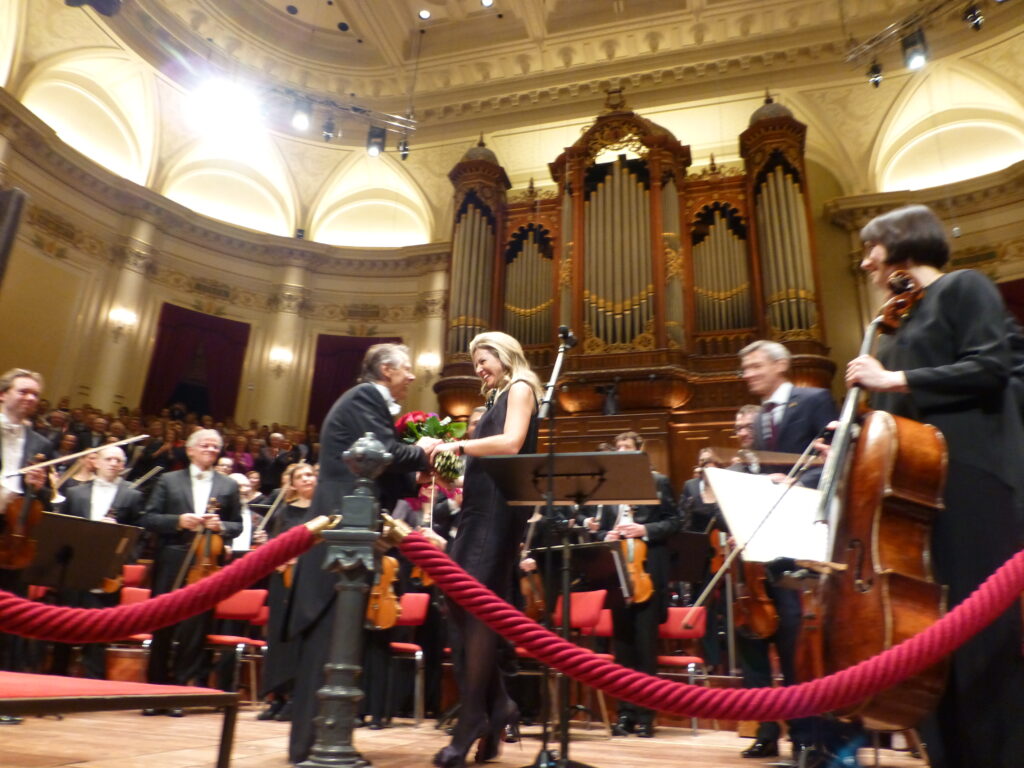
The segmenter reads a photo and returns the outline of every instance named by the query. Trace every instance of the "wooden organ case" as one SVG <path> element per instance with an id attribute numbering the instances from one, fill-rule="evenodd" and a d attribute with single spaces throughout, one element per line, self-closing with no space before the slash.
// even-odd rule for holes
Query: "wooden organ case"
<path id="1" fill-rule="evenodd" d="M 453 246 L 444 368 L 435 388 L 443 411 L 462 417 L 482 401 L 467 353 L 469 339 L 483 330 L 502 330 L 518 338 L 542 379 L 548 375 L 557 349 L 557 326 L 569 325 L 581 341 L 567 356 L 557 394 L 559 409 L 553 436 L 541 431 L 560 450 L 592 450 L 627 429 L 641 433 L 656 468 L 670 474 L 676 489 L 688 478 L 700 446 L 730 444 L 735 409 L 752 400 L 738 374 L 737 351 L 755 339 L 770 338 L 786 344 L 794 354 L 793 377 L 798 384 L 828 387 L 835 367 L 827 358 L 804 163 L 805 126 L 770 98 L 751 116 L 750 125 L 739 137 L 742 168 L 718 168 L 713 161 L 701 174 L 689 175 L 690 151 L 667 130 L 627 109 L 619 93 L 611 92 L 604 113 L 549 166 L 557 190 L 530 188 L 513 199 L 506 197 L 510 184 L 494 153 L 480 142 L 449 173 L 455 189 Z"/>

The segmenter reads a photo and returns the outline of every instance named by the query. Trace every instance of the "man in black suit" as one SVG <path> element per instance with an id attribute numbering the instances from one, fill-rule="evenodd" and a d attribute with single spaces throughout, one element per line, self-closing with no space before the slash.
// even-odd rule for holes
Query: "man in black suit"
<path id="1" fill-rule="evenodd" d="M 144 496 L 119 476 L 125 465 L 125 453 L 119 446 L 108 446 L 99 450 L 95 456 L 96 474 L 94 480 L 71 487 L 59 512 L 95 521 L 113 522 L 125 525 L 138 525 L 144 509 Z M 88 608 L 106 608 L 117 604 L 117 594 L 94 591 L 76 591 L 59 596 L 60 604 Z M 97 643 L 83 646 L 82 661 L 86 677 L 101 679 L 105 677 L 105 644 Z M 67 674 L 71 646 L 57 644 L 54 648 L 51 670 L 53 674 Z"/>
<path id="2" fill-rule="evenodd" d="M 191 433 L 186 442 L 186 453 L 190 462 L 188 468 L 162 475 L 149 498 L 141 523 L 143 527 L 158 535 L 152 580 L 153 596 L 169 592 L 178 587 L 178 578 L 195 538 L 207 534 L 221 537 L 225 546 L 242 532 L 242 523 L 238 485 L 228 477 L 213 472 L 212 467 L 222 448 L 222 439 L 215 430 L 203 429 Z M 200 677 L 206 665 L 203 647 L 212 619 L 212 610 L 154 632 L 147 672 L 147 682 L 185 684 Z M 151 710 L 142 713 L 182 716 L 181 709 Z M 176 652 L 172 655 L 173 640 L 177 640 Z"/>
<path id="3" fill-rule="evenodd" d="M 674 533 L 680 530 L 681 521 L 676 511 L 675 496 L 668 477 L 653 471 L 660 504 L 635 506 L 621 505 L 601 505 L 597 518 L 588 518 L 584 523 L 601 541 L 642 540 L 647 546 L 645 569 L 652 579 L 653 593 L 646 602 L 612 605 L 613 631 L 613 651 L 616 663 L 654 676 L 657 668 L 658 626 L 667 619 L 669 554 L 664 543 Z M 620 704 L 617 723 L 613 727 L 613 734 L 622 736 L 632 733 L 645 738 L 654 736 L 654 711 L 623 700 Z M 615 447 L 617 451 L 642 451 L 643 439 L 638 433 L 630 431 L 616 436 Z"/>
<path id="4" fill-rule="evenodd" d="M 340 513 L 342 499 L 354 490 L 356 478 L 342 459 L 342 454 L 367 432 L 372 432 L 394 458 L 377 481 L 381 508 L 391 510 L 399 498 L 415 495 L 415 472 L 429 469 L 427 454 L 438 441 L 425 437 L 413 445 L 403 443 L 395 432 L 394 421 L 400 410 L 398 403 L 406 394 L 414 377 L 408 347 L 396 344 L 377 344 L 368 349 L 363 361 L 361 382 L 341 396 L 328 413 L 321 430 L 321 459 L 318 483 L 310 509 L 310 517 Z M 289 753 L 290 760 L 296 764 L 307 758 L 315 740 L 316 691 L 323 685 L 323 667 L 328 657 L 336 577 L 323 569 L 324 555 L 322 544 L 300 557 L 296 567 L 289 621 L 289 633 L 298 640 L 299 667 L 296 674 Z M 364 685 L 375 682 L 364 678 Z"/>
<path id="5" fill-rule="evenodd" d="M 0 376 L 0 500 L 4 509 L 14 497 L 22 495 L 27 491 L 36 493 L 44 486 L 46 475 L 45 470 L 33 470 L 21 475 L 6 475 L 26 466 L 40 455 L 49 459 L 53 446 L 41 435 L 31 429 L 30 421 L 37 407 L 43 382 L 40 374 L 24 369 L 14 368 Z M 12 671 L 26 671 L 26 642 L 17 636 L 0 633 L 0 669 Z M 0 589 L 21 595 L 25 595 L 25 585 L 20 582 L 21 570 L 0 569 Z M 22 718 L 11 716 L 0 716 L 0 724 L 19 724 Z M 5 523 L 0 519 L 0 532 Z"/>
<path id="6" fill-rule="evenodd" d="M 753 445 L 755 449 L 800 454 L 838 414 L 829 390 L 794 386 L 789 379 L 791 352 L 779 342 L 759 340 L 743 348 L 739 353 L 742 375 L 751 394 L 761 400 L 761 410 L 753 420 Z M 757 639 L 737 635 L 745 687 L 766 687 L 772 684 L 769 644 L 775 645 L 785 686 L 797 683 L 796 658 L 802 619 L 801 599 L 797 591 L 774 586 L 770 580 L 791 567 L 792 561 L 779 561 L 767 566 L 769 579 L 765 590 L 773 602 L 779 619 L 777 632 L 772 637 Z M 778 756 L 779 722 L 760 722 L 753 745 L 741 753 L 743 757 L 752 758 Z M 795 757 L 819 740 L 821 728 L 818 718 L 801 718 L 789 722 Z M 816 487 L 820 470 L 804 474 L 801 483 Z M 741 410 L 736 419 L 740 424 Z"/>

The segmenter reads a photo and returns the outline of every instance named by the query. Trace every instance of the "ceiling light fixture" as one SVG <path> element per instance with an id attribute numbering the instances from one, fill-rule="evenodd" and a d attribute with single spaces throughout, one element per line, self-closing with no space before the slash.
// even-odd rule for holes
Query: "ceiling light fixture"
<path id="1" fill-rule="evenodd" d="M 921 28 L 917 29 L 904 36 L 901 40 L 901 45 L 905 63 L 908 69 L 914 70 L 918 70 L 924 67 L 928 60 L 927 47 L 923 31 Z"/>
<path id="2" fill-rule="evenodd" d="M 876 60 L 872 64 L 868 70 L 867 75 L 869 83 L 876 88 L 878 88 L 883 80 L 882 67 Z"/>
<path id="3" fill-rule="evenodd" d="M 375 158 L 384 152 L 386 140 L 386 131 L 383 127 L 371 125 L 368 130 L 366 147 L 368 155 Z"/>
<path id="4" fill-rule="evenodd" d="M 431 18 L 431 13 L 428 9 L 423 9 L 418 12 L 418 17 L 422 20 L 427 20 Z"/>
<path id="5" fill-rule="evenodd" d="M 311 121 L 311 112 L 310 105 L 307 101 L 300 99 L 296 99 L 295 106 L 291 121 L 291 125 L 296 131 L 305 132 L 309 129 Z"/>
<path id="6" fill-rule="evenodd" d="M 489 8 L 493 6 L 494 4 L 494 0 L 480 0 L 481 4 L 481 6 L 485 8 Z"/>
<path id="7" fill-rule="evenodd" d="M 963 19 L 973 31 L 980 31 L 985 21 L 985 17 L 977 4 L 971 4 L 964 12 Z"/>
<path id="8" fill-rule="evenodd" d="M 332 117 L 328 116 L 325 120 L 322 126 L 322 136 L 325 142 L 329 142 L 338 134 L 335 123 Z"/>

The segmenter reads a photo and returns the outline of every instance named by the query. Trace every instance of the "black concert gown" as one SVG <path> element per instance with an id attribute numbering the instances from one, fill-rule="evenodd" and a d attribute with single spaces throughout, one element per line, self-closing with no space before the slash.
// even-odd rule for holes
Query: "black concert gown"
<path id="1" fill-rule="evenodd" d="M 282 573 L 273 572 L 269 578 L 268 585 L 269 589 L 268 598 L 269 613 L 267 627 L 268 644 L 261 684 L 261 697 L 271 693 L 281 695 L 291 695 L 298 659 L 298 644 L 296 640 L 288 637 L 285 624 L 288 602 L 291 596 L 291 589 L 285 585 Z M 295 526 L 301 524 L 309 513 L 309 507 L 298 507 L 291 504 L 283 504 L 275 513 L 268 527 L 269 538 L 275 538 Z"/>

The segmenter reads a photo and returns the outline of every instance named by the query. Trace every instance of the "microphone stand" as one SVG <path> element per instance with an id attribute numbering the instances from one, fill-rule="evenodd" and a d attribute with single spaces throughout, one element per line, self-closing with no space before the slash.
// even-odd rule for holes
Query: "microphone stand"
<path id="1" fill-rule="evenodd" d="M 547 481 L 545 518 L 560 535 L 562 553 L 560 594 L 562 598 L 561 636 L 568 641 L 570 634 L 570 521 L 556 511 L 554 495 L 555 474 L 554 419 L 553 395 L 562 368 L 566 351 L 577 344 L 577 339 L 567 326 L 563 325 L 559 328 L 560 342 L 558 352 L 538 412 L 538 422 L 548 421 Z M 534 762 L 524 768 L 591 768 L 587 765 L 569 759 L 569 678 L 558 672 L 559 722 L 559 752 L 553 753 L 549 746 L 550 734 L 547 706 L 542 729 L 542 746 Z M 544 667 L 543 696 L 548 697 L 548 682 L 549 669 Z M 549 559 L 545 566 L 546 583 L 552 572 Z M 550 559 L 552 548 L 548 547 L 545 557 Z M 552 593 L 545 582 L 545 593 Z"/>

